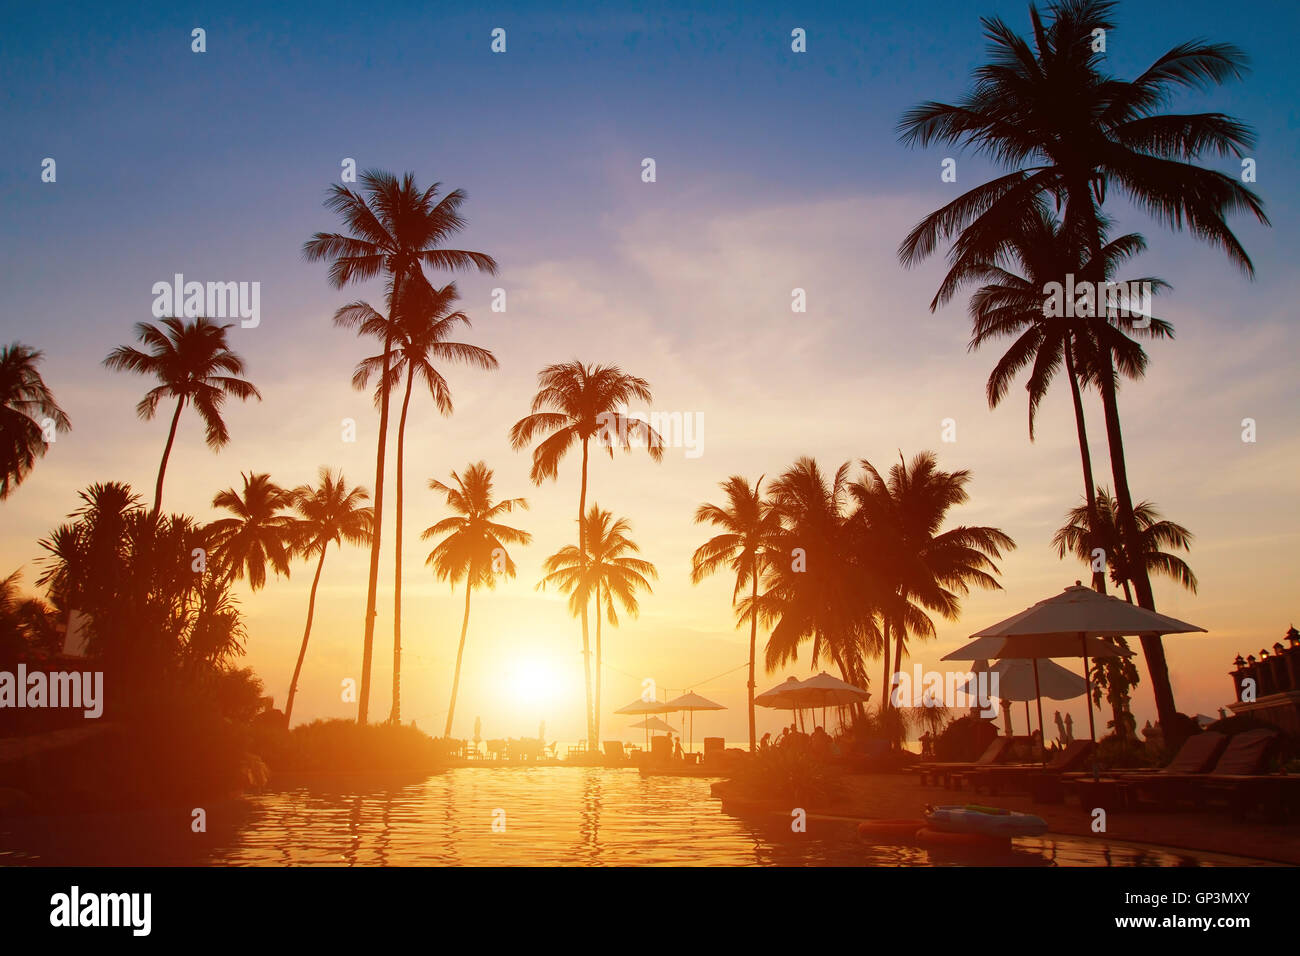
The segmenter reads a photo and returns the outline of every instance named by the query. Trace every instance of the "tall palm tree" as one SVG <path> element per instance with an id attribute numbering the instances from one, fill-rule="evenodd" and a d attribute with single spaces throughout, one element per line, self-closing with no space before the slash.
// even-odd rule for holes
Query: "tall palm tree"
<path id="1" fill-rule="evenodd" d="M 869 461 L 863 460 L 864 477 L 848 488 L 859 507 L 854 517 L 865 523 L 873 553 L 882 561 L 890 598 L 883 613 L 887 635 L 892 632 L 895 643 L 895 668 L 901 668 L 908 636 L 929 640 L 937 634 L 927 610 L 950 620 L 958 619 L 961 598 L 974 586 L 998 590 L 996 558 L 1016 545 L 1001 529 L 984 526 L 960 526 L 941 531 L 950 510 L 968 501 L 969 470 L 941 471 L 932 452 L 920 452 L 908 463 L 902 459 L 890 469 L 887 481 Z M 889 647 L 885 647 L 886 688 L 889 684 Z M 887 708 L 889 695 L 882 690 L 880 709 Z"/>
<path id="2" fill-rule="evenodd" d="M 761 495 L 762 477 L 751 486 L 745 478 L 734 474 L 720 485 L 726 497 L 726 505 L 700 504 L 695 515 L 695 523 L 709 523 L 723 530 L 696 550 L 692 557 L 691 583 L 697 584 L 724 566 L 736 574 L 732 601 L 734 605 L 747 584 L 751 591 L 748 606 L 739 612 L 739 623 L 749 620 L 750 628 L 748 686 L 749 748 L 756 753 L 757 745 L 754 695 L 756 686 L 755 673 L 758 592 L 759 583 L 769 548 L 777 542 L 780 532 L 780 519 Z"/>
<path id="3" fill-rule="evenodd" d="M 296 531 L 294 519 L 284 511 L 293 505 L 293 493 L 272 482 L 268 473 L 240 473 L 244 483 L 242 493 L 231 488 L 218 492 L 213 499 L 213 507 L 231 511 L 235 517 L 217 519 L 206 525 L 227 583 L 247 575 L 251 590 L 256 591 L 265 585 L 268 562 L 276 574 L 289 577 Z"/>
<path id="4" fill-rule="evenodd" d="M 860 526 L 850 520 L 849 463 L 842 464 L 828 477 L 811 457 L 801 457 L 770 485 L 769 501 L 783 528 L 768 550 L 763 593 L 757 600 L 758 613 L 772 626 L 765 653 L 765 667 L 769 672 L 797 659 L 800 646 L 811 639 L 811 665 L 816 666 L 825 658 L 836 664 L 844 680 L 861 687 L 868 684 L 864 660 L 882 652 L 887 644 L 877 621 L 884 597 L 870 549 L 863 546 Z"/>
<path id="5" fill-rule="evenodd" d="M 303 638 L 287 697 L 284 721 L 288 727 L 311 631 L 318 585 L 320 580 L 326 553 L 331 542 L 341 547 L 343 542 L 359 545 L 368 543 L 373 530 L 373 510 L 364 504 L 369 498 L 368 492 L 361 486 L 348 488 L 343 475 L 321 466 L 317 487 L 306 484 L 297 487 L 291 493 L 293 505 L 299 517 L 296 526 L 298 553 L 304 557 L 317 556 L 317 564 L 311 588 Z"/>
<path id="6" fill-rule="evenodd" d="M 652 592 L 649 579 L 658 577 L 654 564 L 635 556 L 641 549 L 630 537 L 630 523 L 624 518 L 614 519 L 612 513 L 601 509 L 594 502 L 585 517 L 586 561 L 582 549 L 571 545 L 565 546 L 545 560 L 543 567 L 545 574 L 537 587 L 544 589 L 548 583 L 570 594 L 570 610 L 576 617 L 594 600 L 596 615 L 596 674 L 594 694 L 595 730 L 598 740 L 599 732 L 603 658 L 601 628 L 602 604 L 606 618 L 613 627 L 618 625 L 616 603 L 634 617 L 639 613 L 638 591 Z"/>
<path id="7" fill-rule="evenodd" d="M 663 438 L 647 422 L 627 416 L 623 410 L 631 400 L 650 402 L 653 396 L 648 381 L 625 373 L 616 365 L 587 365 L 577 360 L 548 366 L 539 371 L 538 384 L 529 415 L 517 422 L 509 432 L 513 450 L 525 449 L 537 436 L 547 435 L 534 449 L 530 477 L 535 485 L 557 477 L 560 459 L 577 443 L 582 447 L 582 463 L 578 515 L 580 554 L 586 555 L 585 522 L 589 446 L 593 439 L 605 447 L 612 459 L 616 444 L 628 451 L 634 438 L 644 441 L 653 461 L 663 460 Z M 581 613 L 589 747 L 598 747 L 593 701 L 588 616 L 585 603 Z"/>
<path id="8" fill-rule="evenodd" d="M 468 625 L 472 591 L 481 585 L 494 589 L 498 573 L 514 578 L 517 569 L 505 546 L 509 544 L 527 545 L 531 540 L 531 533 L 500 523 L 497 519 L 519 508 L 527 510 L 528 504 L 523 497 L 493 501 L 493 472 L 482 460 L 469 466 L 463 475 L 451 472 L 452 486 L 433 479 L 429 481 L 429 488 L 444 495 L 447 505 L 456 513 L 425 529 L 422 539 L 443 538 L 429 554 L 425 563 L 433 567 L 437 579 L 455 583 L 465 580 L 465 606 L 444 737 L 451 736 Z"/>
<path id="9" fill-rule="evenodd" d="M 387 277 L 388 315 L 398 315 L 406 285 L 428 285 L 424 267 L 455 270 L 472 266 L 493 275 L 498 265 L 492 257 L 482 253 L 442 248 L 442 243 L 466 225 L 459 211 L 466 194 L 456 189 L 439 199 L 440 183 L 421 191 L 409 172 L 400 179 L 385 171 L 369 170 L 361 175 L 362 194 L 337 183 L 330 188 L 324 205 L 342 217 L 348 233 L 316 233 L 302 248 L 307 261 L 329 260 L 329 281 L 336 288 L 382 275 Z M 390 393 L 389 361 L 393 337 L 385 336 L 380 375 L 381 390 L 380 419 L 377 446 L 373 529 L 364 630 L 362 676 L 358 707 L 358 723 L 367 723 L 382 529 L 385 454 Z"/>
<path id="10" fill-rule="evenodd" d="M 470 326 L 470 318 L 462 311 L 449 311 L 459 295 L 453 282 L 439 290 L 424 284 L 408 286 L 406 303 L 394 328 L 390 328 L 391 321 L 363 302 L 355 319 L 363 334 L 370 334 L 393 344 L 389 371 L 391 384 L 396 384 L 405 372 L 406 381 L 399 419 L 396 466 L 395 523 L 394 663 L 391 722 L 400 723 L 401 627 L 402 604 L 404 441 L 409 406 L 414 383 L 418 379 L 427 387 L 440 413 L 448 417 L 453 411 L 450 385 L 433 362 L 460 362 L 488 370 L 499 367 L 496 358 L 489 350 L 463 343 L 445 341 L 459 323 Z M 365 387 L 371 375 L 379 375 L 385 359 L 380 355 L 364 359 L 357 367 L 353 380 L 355 387 Z M 376 405 L 381 404 L 384 387 L 382 383 L 376 393 Z"/>
<path id="11" fill-rule="evenodd" d="M 954 239 L 952 258 L 996 245 L 1034 197 L 1048 195 L 1065 206 L 1065 231 L 1077 236 L 1095 270 L 1100 267 L 1103 238 L 1102 204 L 1112 183 L 1132 202 L 1174 227 L 1184 227 L 1219 247 L 1250 276 L 1252 262 L 1226 222 L 1229 215 L 1242 210 L 1268 225 L 1261 198 L 1231 176 L 1196 165 L 1204 154 L 1243 156 L 1255 143 L 1251 129 L 1223 113 L 1175 114 L 1161 112 L 1179 89 L 1207 89 L 1243 75 L 1248 60 L 1235 45 L 1194 41 L 1174 46 L 1134 80 L 1124 81 L 1104 71 L 1105 53 L 1095 48 L 1093 30 L 1114 31 L 1110 0 L 1060 0 L 1049 5 L 1047 21 L 1031 5 L 1032 41 L 1019 36 L 999 18 L 982 20 L 990 45 L 990 61 L 976 69 L 973 89 L 955 105 L 927 101 L 908 112 L 899 124 L 902 141 L 923 146 L 936 143 L 970 146 L 1013 171 L 972 189 L 922 220 L 899 247 L 900 259 L 909 265 L 931 254 L 942 240 Z M 1128 538 L 1137 538 L 1116 398 L 1117 385 L 1107 350 L 1101 350 L 1102 367 L 1097 370 L 1121 529 Z M 1161 723 L 1170 731 L 1176 710 L 1160 636 L 1144 634 L 1141 639 Z M 1155 609 L 1146 569 L 1139 567 L 1133 585 L 1140 606 Z M 1082 275 L 1087 282 L 1100 280 L 1095 272 Z"/>
<path id="12" fill-rule="evenodd" d="M 109 369 L 153 376 L 160 381 L 137 405 L 137 414 L 144 420 L 151 420 L 163 399 L 174 399 L 176 403 L 158 472 L 152 514 L 159 514 L 166 468 L 173 445 L 181 413 L 187 404 L 192 404 L 205 425 L 206 442 L 215 452 L 228 443 L 229 433 L 221 412 L 228 394 L 244 401 L 262 396 L 252 384 L 240 377 L 245 371 L 245 361 L 228 347 L 226 331 L 231 325 L 218 325 L 201 316 L 189 323 L 175 317 L 161 319 L 161 328 L 150 323 L 138 323 L 135 327 L 138 339 L 148 348 L 147 352 L 126 345 L 113 350 L 103 362 Z"/>
<path id="13" fill-rule="evenodd" d="M 1018 374 L 1029 367 L 1027 384 L 1030 441 L 1034 439 L 1036 412 L 1059 371 L 1064 371 L 1071 393 L 1087 507 L 1096 507 L 1095 486 L 1081 388 L 1096 379 L 1099 349 L 1110 349 L 1114 367 L 1130 378 L 1138 379 L 1146 372 L 1147 354 L 1129 335 L 1135 334 L 1153 338 L 1173 338 L 1172 324 L 1150 315 L 1142 328 L 1130 314 L 1118 314 L 1102 322 L 1085 317 L 1045 316 L 1043 307 L 1044 289 L 1052 282 L 1064 283 L 1068 274 L 1094 271 L 1087 262 L 1079 267 L 1081 254 L 1044 202 L 1036 201 L 997 249 L 997 255 L 1017 262 L 1023 274 L 1017 274 L 997 261 L 970 256 L 952 265 L 936 303 L 965 281 L 984 281 L 970 299 L 969 310 L 974 325 L 969 349 L 973 351 L 997 339 L 1015 339 L 990 372 L 986 392 L 990 408 L 998 407 Z M 1138 234 L 1128 234 L 1106 243 L 1101 250 L 1102 263 L 1096 271 L 1109 280 L 1120 263 L 1145 250 L 1145 240 Z M 1149 277 L 1124 282 L 1126 288 L 1145 283 L 1154 294 L 1167 288 L 1163 280 Z M 1094 573 L 1093 588 L 1105 594 L 1105 572 Z"/>
<path id="14" fill-rule="evenodd" d="M 22 482 L 34 466 L 36 458 L 44 455 L 47 449 L 45 422 L 50 422 L 57 432 L 66 432 L 71 428 L 69 418 L 59 406 L 37 369 L 44 354 L 20 342 L 0 348 L 0 500 L 7 498 Z"/>

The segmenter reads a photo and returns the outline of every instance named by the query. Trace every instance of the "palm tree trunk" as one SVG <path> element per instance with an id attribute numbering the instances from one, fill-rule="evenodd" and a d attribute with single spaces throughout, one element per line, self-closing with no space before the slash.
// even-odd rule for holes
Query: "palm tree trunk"
<path id="1" fill-rule="evenodd" d="M 1095 546 L 1095 533 L 1098 526 L 1098 518 L 1095 485 L 1091 462 L 1090 448 L 1087 437 L 1086 424 L 1071 341 L 1073 337 L 1066 335 L 1064 342 L 1064 354 L 1071 391 L 1084 480 L 1084 486 L 1089 526 L 1089 545 L 1087 551 L 1091 554 Z M 1093 571 L 1092 580 L 1093 589 L 1102 594 L 1106 593 L 1106 574 L 1104 566 L 1101 571 Z"/>
<path id="2" fill-rule="evenodd" d="M 1118 511 L 1121 547 L 1139 540 L 1128 481 L 1116 395 L 1115 373 L 1109 348 L 1102 348 L 1098 357 L 1100 388 L 1105 416 L 1112 474 Z M 1159 719 L 1167 744 L 1178 745 L 1172 735 L 1176 710 L 1163 645 L 1159 635 L 1149 634 L 1140 636 Z M 1090 258 L 1088 278 L 1098 283 L 1105 279 L 1101 263 L 1101 227 L 1088 182 L 1084 180 L 1072 183 L 1069 189 L 1070 206 L 1078 205 L 1085 219 Z M 1145 566 L 1136 561 L 1131 574 L 1139 606 L 1155 611 L 1154 598 Z"/>
<path id="3" fill-rule="evenodd" d="M 892 623 L 888 615 L 882 618 L 884 626 L 884 639 L 882 643 L 883 667 L 883 676 L 878 707 L 878 712 L 882 713 L 890 706 L 890 637 Z"/>
<path id="4" fill-rule="evenodd" d="M 749 647 L 748 698 L 749 746 L 751 754 L 756 751 L 755 678 L 756 642 L 758 579 L 758 564 L 756 558 L 753 570 L 751 612 L 751 631 Z"/>
<path id="5" fill-rule="evenodd" d="M 1121 536 L 1124 542 L 1135 542 L 1139 539 L 1127 477 L 1120 424 L 1110 357 L 1106 354 L 1101 387 L 1106 420 L 1113 478 L 1120 521 Z M 1172 739 L 1176 709 L 1163 644 L 1158 634 L 1143 634 L 1140 638 L 1160 722 L 1167 742 L 1175 743 Z M 1141 562 L 1132 562 L 1129 570 L 1139 606 L 1155 611 L 1153 595 L 1146 569 Z"/>
<path id="6" fill-rule="evenodd" d="M 296 664 L 287 698 L 285 712 L 285 727 L 288 729 L 300 675 L 307 649 L 314 613 L 314 606 L 328 543 L 324 541 L 310 592 L 308 612 L 302 643 Z"/>
<path id="7" fill-rule="evenodd" d="M 177 431 L 179 419 L 186 399 L 182 396 L 178 401 L 171 423 L 167 440 L 162 457 L 156 482 L 155 499 L 152 513 L 155 517 L 160 511 L 163 486 L 167 464 Z"/>
<path id="8" fill-rule="evenodd" d="M 465 647 L 472 589 L 469 575 L 466 579 L 466 593 L 464 613 L 462 628 L 454 672 L 453 685 L 444 733 L 444 738 L 450 738 L 458 692 L 458 687 L 464 648 Z"/>
<path id="9" fill-rule="evenodd" d="M 376 611 L 380 552 L 381 546 L 387 423 L 390 403 L 388 380 L 392 340 L 390 334 L 385 335 L 380 383 L 381 403 L 376 458 L 376 474 L 373 513 L 373 529 L 368 578 L 367 604 L 364 625 L 363 658 L 357 722 L 361 725 L 367 723 Z M 393 287 L 389 302 L 390 328 L 399 294 L 401 274 L 393 276 Z"/>
<path id="10" fill-rule="evenodd" d="M 588 734 L 588 747 L 593 751 L 597 749 L 596 733 L 593 717 L 593 692 L 589 639 L 588 605 L 584 601 L 581 612 L 582 634 L 586 692 L 586 719 Z M 579 510 L 578 514 L 580 555 L 584 576 L 587 558 L 585 547 L 585 501 L 587 489 L 588 439 L 584 439 Z"/>
<path id="11" fill-rule="evenodd" d="M 413 382 L 413 375 L 409 363 L 407 381 L 399 421 L 396 466 L 395 527 L 395 583 L 394 606 L 394 633 L 392 705 L 390 720 L 393 724 L 400 724 L 400 685 L 401 647 L 403 506 L 403 482 L 404 434 Z"/>
<path id="12" fill-rule="evenodd" d="M 594 700 L 593 717 L 595 728 L 596 740 L 600 741 L 600 713 L 602 678 L 602 631 L 601 590 L 599 581 L 597 581 L 595 596 L 595 616 L 596 630 L 595 634 L 596 664 L 594 686 Z"/>

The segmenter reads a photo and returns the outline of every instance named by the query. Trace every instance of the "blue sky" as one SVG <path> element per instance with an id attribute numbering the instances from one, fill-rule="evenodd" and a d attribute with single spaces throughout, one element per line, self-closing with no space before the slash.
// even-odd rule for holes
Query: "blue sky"
<path id="1" fill-rule="evenodd" d="M 459 282 L 478 337 L 503 363 L 496 378 L 456 371 L 458 416 L 441 422 L 428 410 L 413 440 L 411 487 L 482 455 L 533 501 L 538 543 L 497 621 L 485 600 L 483 646 L 509 645 L 509 614 L 531 613 L 533 569 L 563 538 L 576 489 L 571 468 L 543 489 L 526 486 L 526 457 L 508 451 L 503 432 L 524 411 L 538 366 L 574 356 L 618 362 L 650 379 L 664 407 L 705 411 L 711 448 L 700 461 L 650 467 L 622 460 L 597 476 L 612 505 L 656 536 L 662 596 L 619 632 L 628 669 L 656 666 L 647 646 L 692 648 L 709 675 L 737 657 L 724 587 L 683 585 L 683 564 L 701 537 L 688 515 L 730 473 L 773 474 L 804 452 L 829 463 L 936 446 L 938 418 L 956 415 L 964 436 L 943 463 L 976 471 L 971 519 L 1005 526 L 1023 545 L 1007 564 L 1008 592 L 971 597 L 964 617 L 917 657 L 932 661 L 991 615 L 1017 610 L 1077 575 L 1044 545 L 1078 485 L 1065 405 L 1044 409 L 1061 427 L 1028 444 L 1019 397 L 989 414 L 980 389 L 993 356 L 968 356 L 962 302 L 933 318 L 924 311 L 939 275 L 934 264 L 904 273 L 892 251 L 914 221 L 990 171 L 960 154 L 957 186 L 939 182 L 940 152 L 903 149 L 893 131 L 902 111 L 924 99 L 955 100 L 984 51 L 978 16 L 996 14 L 1027 30 L 1025 3 L 937 3 L 894 9 L 862 4 L 729 4 L 701 14 L 679 5 L 623 12 L 603 4 L 391 5 L 378 13 L 356 5 L 139 5 L 128 14 L 95 6 L 42 5 L 0 14 L 0 217 L 0 336 L 46 350 L 45 373 L 77 426 L 6 508 L 0 569 L 30 563 L 42 536 L 88 481 L 116 476 L 148 488 L 166 424 L 136 422 L 131 409 L 145 383 L 107 373 L 97 363 L 149 315 L 151 283 L 173 276 L 261 281 L 263 327 L 233 335 L 267 401 L 231 413 L 233 445 L 215 457 L 186 429 L 169 473 L 172 506 L 207 515 L 211 493 L 252 466 L 295 484 L 329 462 L 369 485 L 366 445 L 337 448 L 336 420 L 347 413 L 368 422 L 367 400 L 346 387 L 359 346 L 327 321 L 336 306 L 379 289 L 333 290 L 298 250 L 310 233 L 336 225 L 319 203 L 344 157 L 467 190 L 465 247 L 490 251 L 503 265 L 498 279 L 468 275 Z M 1116 74 L 1133 75 L 1172 44 L 1198 36 L 1235 42 L 1253 59 L 1249 78 L 1187 102 L 1233 113 L 1258 131 L 1258 184 L 1274 228 L 1237 221 L 1259 275 L 1249 283 L 1217 252 L 1136 215 L 1121 219 L 1151 242 L 1140 268 L 1175 285 L 1164 310 L 1180 339 L 1155 349 L 1150 379 L 1123 394 L 1136 490 L 1197 532 L 1201 599 L 1165 593 L 1171 607 L 1210 618 L 1220 637 L 1186 661 L 1206 672 L 1285 628 L 1297 527 L 1287 493 L 1297 461 L 1294 312 L 1299 88 L 1294 64 L 1295 6 L 1262 4 L 1228 17 L 1220 3 L 1121 3 L 1107 53 Z M 249 657 L 280 699 L 306 583 L 297 578 L 246 600 L 255 630 Z M 345 625 L 322 634 L 317 673 L 354 666 L 355 643 Z M 406 560 L 433 622 L 459 602 L 424 579 L 417 542 Z M 571 654 L 572 627 L 553 606 L 538 653 Z M 1245 414 L 1261 419 L 1260 460 L 1242 460 L 1237 424 Z M 1215 706 L 1227 679 L 1197 676 L 1191 710 Z M 305 717 L 334 710 L 325 678 L 305 693 Z M 493 286 L 510 290 L 510 313 L 492 317 L 485 304 Z M 808 288 L 810 314 L 790 316 L 789 288 Z M 339 577 L 352 582 L 365 560 L 357 553 L 339 558 Z M 442 660 L 447 636 L 433 623 L 429 660 Z M 507 29 L 507 54 L 489 52 L 492 28 Z M 57 159 L 58 183 L 40 183 L 40 161 Z M 792 28 L 807 29 L 808 53 L 790 52 Z M 207 53 L 190 52 L 190 29 L 207 30 Z M 658 182 L 639 181 L 644 156 L 656 158 Z M 428 697 L 446 695 L 431 665 Z M 662 680 L 685 685 L 697 675 L 685 669 Z M 343 583 L 338 616 L 354 615 Z"/>

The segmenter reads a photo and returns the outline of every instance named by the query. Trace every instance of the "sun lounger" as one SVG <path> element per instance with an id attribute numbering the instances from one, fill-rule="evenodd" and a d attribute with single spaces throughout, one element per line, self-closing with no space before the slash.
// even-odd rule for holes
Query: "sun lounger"
<path id="1" fill-rule="evenodd" d="M 959 785 L 958 776 L 963 773 L 1002 762 L 1009 757 L 1014 747 L 1029 743 L 1029 737 L 998 737 L 993 740 L 975 762 L 959 762 L 925 763 L 917 765 L 914 769 L 920 775 L 922 786 L 942 786 L 952 788 L 954 784 Z"/>
<path id="2" fill-rule="evenodd" d="M 979 768 L 960 774 L 962 785 L 968 785 L 977 792 L 985 790 L 994 795 L 1006 792 L 1032 792 L 1037 802 L 1060 802 L 1064 799 L 1061 784 L 1061 774 L 1074 772 L 1083 767 L 1095 748 L 1091 740 L 1078 740 L 1071 742 L 1046 763 L 1005 764 Z"/>
<path id="3" fill-rule="evenodd" d="M 1130 802 L 1138 805 L 1147 800 L 1163 807 L 1170 807 L 1181 802 L 1190 802 L 1201 808 L 1211 794 L 1227 795 L 1231 805 L 1233 791 L 1240 791 L 1245 785 L 1240 778 L 1251 778 L 1261 775 L 1280 738 L 1277 732 L 1269 729 L 1258 729 L 1241 733 L 1231 737 L 1212 770 L 1207 773 L 1167 773 L 1134 777 L 1128 782 L 1133 796 Z"/>

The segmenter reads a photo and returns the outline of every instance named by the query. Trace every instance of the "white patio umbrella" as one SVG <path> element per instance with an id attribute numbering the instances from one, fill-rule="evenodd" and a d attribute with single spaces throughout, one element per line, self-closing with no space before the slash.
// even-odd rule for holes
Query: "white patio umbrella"
<path id="1" fill-rule="evenodd" d="M 1089 657 L 1124 656 L 1132 654 L 1100 638 L 1205 631 L 1199 627 L 1092 590 L 1077 582 L 1062 593 L 1041 601 L 1022 612 L 973 634 L 971 643 L 945 656 L 943 660 L 970 660 L 1023 658 L 1035 661 L 1034 670 L 1038 674 L 1037 661 L 1044 658 L 1083 657 L 1090 737 L 1095 740 L 1088 661 Z M 1038 705 L 1040 733 L 1043 727 L 1040 696 Z"/>
<path id="2" fill-rule="evenodd" d="M 991 666 L 985 661 L 977 662 L 973 668 L 974 674 L 959 690 L 974 697 L 979 691 L 979 674 L 987 672 L 998 674 L 996 696 L 1004 702 L 1024 701 L 1026 710 L 1026 726 L 1031 727 L 1029 716 L 1029 702 L 1040 695 L 1056 700 L 1071 700 L 1088 692 L 1088 680 L 1049 660 L 1038 661 L 1039 683 L 1035 685 L 1034 670 L 1031 660 L 1020 658 L 1001 659 Z M 1008 707 L 1008 736 L 1010 736 L 1010 712 Z"/>
<path id="3" fill-rule="evenodd" d="M 719 704 L 692 692 L 688 692 L 668 702 L 665 706 L 671 710 L 689 712 L 690 716 L 690 733 L 688 749 L 693 751 L 693 714 L 697 711 L 713 711 L 727 709 Z"/>

